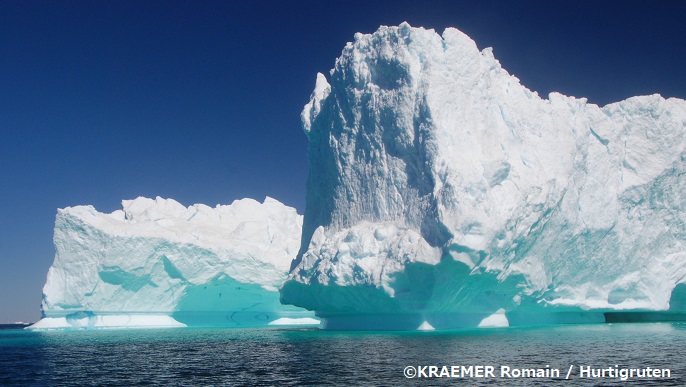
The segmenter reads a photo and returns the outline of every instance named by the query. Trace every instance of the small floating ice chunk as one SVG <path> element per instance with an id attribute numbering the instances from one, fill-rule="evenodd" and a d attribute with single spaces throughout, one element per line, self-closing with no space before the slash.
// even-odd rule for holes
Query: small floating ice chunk
<path id="1" fill-rule="evenodd" d="M 493 314 L 485 318 L 480 322 L 478 326 L 479 328 L 498 327 L 509 327 L 509 322 L 505 314 L 505 310 L 501 308 Z"/>
<path id="2" fill-rule="evenodd" d="M 436 329 L 426 321 L 425 321 L 416 329 L 419 331 L 432 331 Z"/>

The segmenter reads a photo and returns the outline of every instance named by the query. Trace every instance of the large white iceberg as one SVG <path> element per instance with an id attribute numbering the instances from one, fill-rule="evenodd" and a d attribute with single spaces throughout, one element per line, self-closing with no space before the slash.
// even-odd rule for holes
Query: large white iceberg
<path id="1" fill-rule="evenodd" d="M 58 210 L 54 235 L 56 255 L 43 290 L 42 319 L 33 325 L 33 329 L 186 326 L 252 326 L 314 322 L 312 313 L 299 308 L 280 305 L 278 289 L 287 277 L 290 262 L 297 252 L 300 240 L 302 217 L 292 208 L 268 197 L 263 204 L 251 199 L 236 200 L 230 205 L 219 205 L 213 208 L 201 204 L 185 207 L 175 200 L 158 198 L 154 199 L 141 198 L 123 201 L 123 209 L 107 214 L 98 212 L 91 206 L 72 207 Z"/>
<path id="2" fill-rule="evenodd" d="M 422 326 L 442 328 L 594 321 L 632 317 L 630 312 L 665 311 L 665 318 L 684 316 L 686 290 L 686 101 L 657 95 L 635 97 L 602 107 L 554 92 L 544 99 L 502 68 L 489 47 L 480 51 L 473 40 L 455 28 L 446 29 L 442 34 L 404 24 L 397 27 L 382 27 L 373 34 L 356 34 L 354 42 L 347 44 L 328 77 L 318 73 L 315 90 L 301 117 L 309 143 L 309 174 L 301 249 L 281 293 L 283 302 L 314 310 L 327 328 L 412 329 Z"/>

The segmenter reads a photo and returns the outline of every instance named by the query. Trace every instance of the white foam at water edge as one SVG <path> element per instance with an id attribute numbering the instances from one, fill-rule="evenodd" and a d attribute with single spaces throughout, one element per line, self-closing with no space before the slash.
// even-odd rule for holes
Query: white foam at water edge
<path id="1" fill-rule="evenodd" d="M 289 318 L 283 317 L 285 318 L 280 318 L 269 323 L 268 325 L 274 325 L 272 326 L 281 325 L 320 325 L 320 320 L 312 318 Z"/>
<path id="2" fill-rule="evenodd" d="M 167 315 L 125 315 L 104 315 L 90 316 L 77 319 L 69 319 L 65 317 L 47 317 L 26 328 L 33 330 L 55 330 L 78 329 L 139 328 L 177 328 L 186 327 L 186 325 L 179 322 Z"/>

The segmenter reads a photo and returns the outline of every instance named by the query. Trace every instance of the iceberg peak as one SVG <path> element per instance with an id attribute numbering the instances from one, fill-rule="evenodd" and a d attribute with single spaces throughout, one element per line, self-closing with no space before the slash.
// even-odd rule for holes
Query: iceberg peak
<path id="1" fill-rule="evenodd" d="M 331 88 L 324 74 L 318 72 L 316 80 L 315 88 L 312 94 L 309 102 L 305 106 L 301 115 L 302 124 L 305 132 L 309 133 L 312 123 L 319 113 L 321 109 L 321 103 L 329 95 Z"/>

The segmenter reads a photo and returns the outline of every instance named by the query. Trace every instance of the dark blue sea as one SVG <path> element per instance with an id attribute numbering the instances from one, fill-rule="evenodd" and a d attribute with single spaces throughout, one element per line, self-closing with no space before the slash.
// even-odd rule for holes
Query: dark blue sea
<path id="1" fill-rule="evenodd" d="M 394 332 L 335 332 L 312 329 L 169 329 L 33 332 L 15 328 L 0 329 L 0 385 L 64 386 L 69 385 L 200 385 L 227 386 L 241 385 L 316 386 L 396 385 L 545 386 L 624 386 L 629 385 L 686 386 L 686 324 L 682 323 L 553 326 L 534 328 L 509 328 L 465 331 L 400 333 Z M 632 370 L 648 377 L 620 378 L 618 373 Z M 559 369 L 560 377 L 540 376 L 555 369 Z M 539 377 L 513 377 L 518 371 L 522 375 L 536 373 Z M 580 376 L 582 366 L 590 376 Z M 502 368 L 507 367 L 508 375 L 501 375 Z M 589 370 L 599 370 L 595 377 Z"/>

